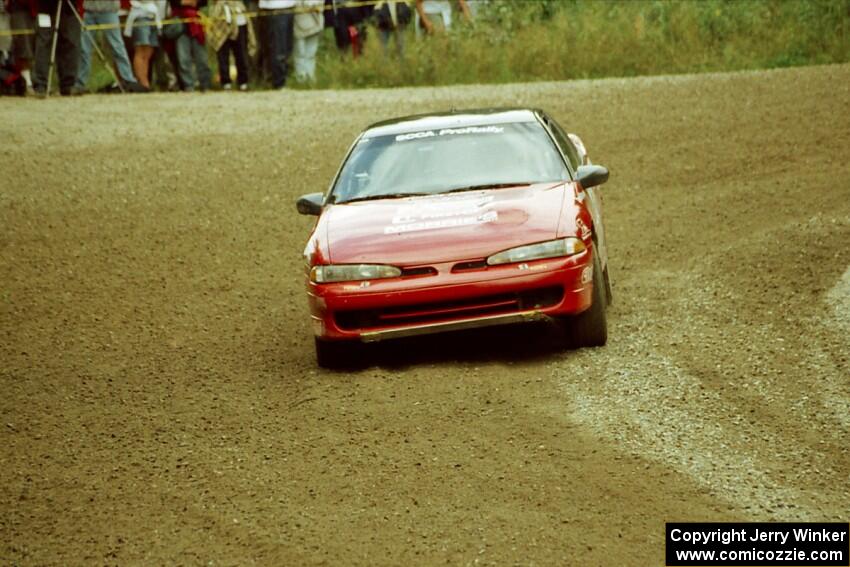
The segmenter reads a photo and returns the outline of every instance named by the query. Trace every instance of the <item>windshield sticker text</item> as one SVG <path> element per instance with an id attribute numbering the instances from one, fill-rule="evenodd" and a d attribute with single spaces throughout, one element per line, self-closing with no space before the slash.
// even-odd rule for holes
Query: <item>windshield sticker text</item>
<path id="1" fill-rule="evenodd" d="M 445 128 L 438 131 L 433 130 L 401 134 L 397 135 L 394 140 L 398 142 L 439 136 L 471 134 L 498 134 L 504 132 L 504 127 L 498 126 L 469 126 L 471 127 L 453 128 Z"/>

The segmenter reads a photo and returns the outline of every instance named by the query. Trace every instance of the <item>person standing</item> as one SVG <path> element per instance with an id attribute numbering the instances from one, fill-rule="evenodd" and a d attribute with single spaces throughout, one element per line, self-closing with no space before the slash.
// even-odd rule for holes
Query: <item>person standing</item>
<path id="1" fill-rule="evenodd" d="M 12 36 L 11 54 L 13 63 L 20 72 L 26 83 L 28 92 L 33 92 L 32 78 L 30 69 L 34 58 L 35 45 L 34 34 L 18 34 Z M 34 18 L 36 11 L 36 0 L 4 0 L 10 15 L 11 27 L 12 31 L 32 31 L 35 25 Z"/>
<path id="2" fill-rule="evenodd" d="M 206 0 L 171 0 L 172 14 L 176 17 L 189 20 L 183 24 L 183 31 L 175 41 L 176 51 L 178 62 L 178 71 L 183 90 L 187 92 L 193 92 L 197 84 L 202 92 L 211 89 L 212 83 L 211 71 L 209 66 L 205 32 L 204 27 L 200 20 L 199 9 L 206 5 Z"/>
<path id="3" fill-rule="evenodd" d="M 165 5 L 163 0 L 130 0 L 131 7 L 126 21 L 124 35 L 133 38 L 133 70 L 137 80 L 144 90 L 150 90 L 150 64 L 152 56 L 159 45 L 159 32 L 161 28 Z"/>
<path id="4" fill-rule="evenodd" d="M 113 27 L 105 27 L 102 31 L 105 36 L 113 57 L 119 77 L 122 82 L 129 91 L 136 92 L 142 90 L 133 73 L 129 59 L 121 36 L 118 13 L 120 6 L 120 0 L 84 0 L 84 23 L 86 27 L 101 25 Z M 90 72 L 92 51 L 96 32 L 85 29 L 82 34 L 79 65 L 76 82 L 76 86 L 82 93 L 86 90 Z"/>
<path id="5" fill-rule="evenodd" d="M 416 5 L 417 35 L 421 29 L 430 35 L 443 30 L 450 30 L 452 23 L 452 8 L 449 0 L 416 0 Z M 457 5 L 466 21 L 471 21 L 471 14 L 465 0 L 457 0 Z"/>
<path id="6" fill-rule="evenodd" d="M 265 37 L 263 38 L 268 50 L 268 58 L 267 63 L 271 79 L 271 84 L 274 89 L 280 89 L 285 87 L 287 75 L 289 70 L 289 61 L 293 48 L 293 32 L 295 0 L 259 0 L 260 17 L 264 19 Z"/>
<path id="7" fill-rule="evenodd" d="M 298 10 L 294 19 L 294 55 L 295 78 L 298 82 L 315 82 L 316 58 L 321 32 L 324 28 L 323 0 L 298 0 L 297 6 Z"/>
<path id="8" fill-rule="evenodd" d="M 11 54 L 12 46 L 11 21 L 7 2 L 0 2 L 0 96 L 7 95 L 24 96 L 26 93 L 26 85 L 21 75 L 20 70 L 14 64 Z"/>
<path id="9" fill-rule="evenodd" d="M 326 25 L 333 27 L 336 44 L 340 52 L 344 53 L 350 50 L 353 57 L 360 57 L 367 33 L 367 24 L 373 13 L 374 5 L 370 2 L 363 2 L 359 0 L 327 0 L 325 9 L 326 13 Z"/>
<path id="10" fill-rule="evenodd" d="M 37 0 L 35 59 L 32 80 L 36 96 L 46 96 L 54 31 L 58 34 L 55 58 L 60 92 L 64 96 L 79 94 L 75 87 L 80 49 L 80 39 L 81 27 L 67 0 Z M 79 13 L 83 11 L 82 0 L 76 0 L 76 8 Z M 59 21 L 55 22 L 58 8 L 60 12 Z"/>
<path id="11" fill-rule="evenodd" d="M 374 14 L 382 47 L 385 53 L 389 47 L 390 38 L 395 38 L 396 52 L 399 58 L 403 56 L 404 46 L 404 32 L 411 19 L 411 9 L 407 2 L 403 0 L 381 0 L 375 5 Z"/>
<path id="12" fill-rule="evenodd" d="M 253 28 L 249 25 L 246 13 L 247 9 L 242 0 L 219 0 L 212 4 L 210 18 L 212 22 L 208 30 L 208 36 L 210 45 L 217 53 L 220 82 L 224 90 L 231 90 L 230 53 L 233 52 L 237 70 L 237 83 L 241 91 L 247 91 L 249 78 L 248 61 L 249 53 L 256 49 L 256 43 L 253 33 Z"/>

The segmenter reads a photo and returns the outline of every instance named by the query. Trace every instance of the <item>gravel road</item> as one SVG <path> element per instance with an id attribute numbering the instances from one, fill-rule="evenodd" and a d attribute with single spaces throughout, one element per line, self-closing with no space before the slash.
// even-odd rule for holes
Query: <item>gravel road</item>
<path id="1" fill-rule="evenodd" d="M 147 564 L 406 565 L 411 564 L 636 565 L 663 564 L 665 520 L 849 520 L 850 490 L 850 65 L 759 72 L 552 83 L 387 90 L 90 96 L 74 99 L 2 100 L 0 112 L 0 564 Z M 370 367 L 350 374 L 319 370 L 314 363 L 300 257 L 312 221 L 293 209 L 297 195 L 324 189 L 355 134 L 373 120 L 452 107 L 541 106 L 584 139 L 594 161 L 609 166 L 612 180 L 603 187 L 614 289 L 608 347 L 564 352 L 546 327 L 522 327 L 387 343 L 375 350 Z"/>

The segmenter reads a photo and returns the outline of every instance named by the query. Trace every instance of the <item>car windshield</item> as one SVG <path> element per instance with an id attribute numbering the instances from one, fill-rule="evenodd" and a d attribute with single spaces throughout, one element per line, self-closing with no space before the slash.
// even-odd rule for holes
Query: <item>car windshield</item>
<path id="1" fill-rule="evenodd" d="M 500 124 L 447 128 L 363 138 L 356 145 L 341 171 L 333 191 L 333 200 L 338 203 L 359 200 L 434 194 L 461 190 L 569 180 L 569 173 L 560 155 L 542 126 L 537 121 Z"/>

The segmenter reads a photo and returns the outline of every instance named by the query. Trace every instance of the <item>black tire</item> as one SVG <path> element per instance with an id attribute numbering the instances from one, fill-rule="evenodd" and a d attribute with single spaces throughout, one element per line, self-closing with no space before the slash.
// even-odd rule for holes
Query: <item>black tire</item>
<path id="1" fill-rule="evenodd" d="M 329 341 L 318 338 L 315 338 L 315 349 L 316 359 L 318 366 L 328 369 L 342 369 L 355 367 L 360 360 L 358 349 L 361 345 L 355 341 Z"/>
<path id="2" fill-rule="evenodd" d="M 611 283 L 607 265 L 604 270 L 604 274 L 606 297 L 606 306 L 610 306 L 613 302 L 613 296 Z"/>
<path id="3" fill-rule="evenodd" d="M 592 302 L 590 308 L 566 321 L 569 346 L 575 348 L 605 346 L 607 340 L 607 323 L 606 312 L 607 306 L 604 276 L 596 250 L 594 248 L 593 267 L 593 279 Z"/>

